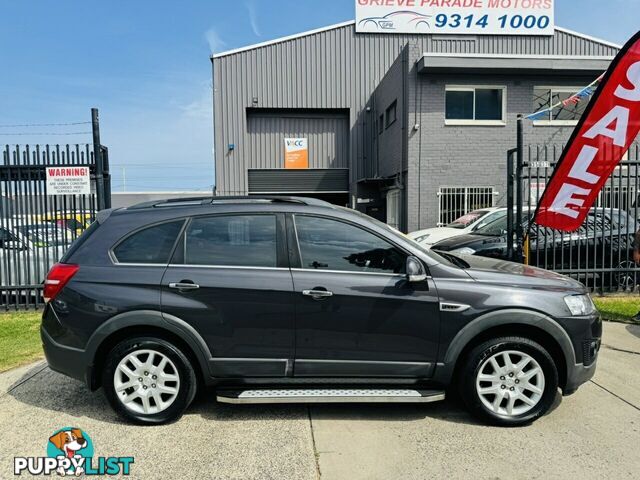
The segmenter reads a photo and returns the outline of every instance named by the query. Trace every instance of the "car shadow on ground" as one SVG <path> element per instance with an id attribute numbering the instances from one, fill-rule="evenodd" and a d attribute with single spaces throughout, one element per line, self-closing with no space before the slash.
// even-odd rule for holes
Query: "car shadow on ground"
<path id="1" fill-rule="evenodd" d="M 409 421 L 429 418 L 455 423 L 479 426 L 483 425 L 467 412 L 459 399 L 452 398 L 439 402 L 420 404 L 395 404 L 391 403 L 377 404 L 356 403 L 334 404 L 274 404 L 236 405 L 220 403 L 215 400 L 215 390 L 210 388 L 202 392 L 186 412 L 187 416 L 197 415 L 207 420 L 220 421 L 268 420 L 279 421 L 289 419 L 308 418 L 310 414 L 313 421 L 325 419 L 356 421 Z M 7 390 L 7 394 L 24 404 L 39 408 L 70 415 L 78 418 L 85 417 L 108 423 L 122 424 L 123 420 L 112 410 L 101 390 L 90 392 L 84 384 L 52 371 L 39 364 L 29 370 Z M 554 410 L 561 402 L 562 396 L 558 394 L 550 411 Z"/>
<path id="2" fill-rule="evenodd" d="M 626 326 L 626 330 L 633 335 L 638 338 L 640 338 L 640 325 L 636 324 L 630 324 Z"/>

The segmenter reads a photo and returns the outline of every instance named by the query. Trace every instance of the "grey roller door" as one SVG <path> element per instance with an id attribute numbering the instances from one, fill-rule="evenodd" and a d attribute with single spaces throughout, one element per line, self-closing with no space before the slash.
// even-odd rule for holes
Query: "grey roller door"
<path id="1" fill-rule="evenodd" d="M 270 169 L 271 168 L 284 168 L 284 138 L 307 138 L 308 142 L 309 169 L 349 168 L 349 132 L 348 117 L 344 111 L 327 110 L 315 109 L 311 111 L 282 109 L 265 111 L 254 109 L 247 112 L 247 123 L 249 147 L 248 152 L 249 158 L 247 163 L 252 168 Z"/>
<path id="2" fill-rule="evenodd" d="M 316 169 L 298 170 L 276 169 L 249 169 L 248 174 L 248 190 L 249 194 L 318 193 L 349 193 L 349 169 Z"/>

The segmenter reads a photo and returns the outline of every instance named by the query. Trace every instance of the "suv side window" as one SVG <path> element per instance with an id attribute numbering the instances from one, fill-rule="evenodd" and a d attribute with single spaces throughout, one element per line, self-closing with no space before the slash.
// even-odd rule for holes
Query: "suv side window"
<path id="1" fill-rule="evenodd" d="M 119 263 L 168 264 L 170 253 L 185 220 L 180 220 L 152 226 L 139 231 L 122 240 L 113 250 L 113 254 Z"/>
<path id="2" fill-rule="evenodd" d="M 185 247 L 184 263 L 189 265 L 267 267 L 276 267 L 277 258 L 276 239 L 276 216 L 271 214 L 265 215 L 225 215 L 210 217 L 194 218 L 187 229 Z"/>
<path id="3" fill-rule="evenodd" d="M 361 228 L 343 222 L 325 218 L 300 215 L 295 215 L 295 222 L 301 258 L 302 268 L 309 269 L 332 270 L 399 274 L 404 272 L 407 256 L 385 240 Z"/>

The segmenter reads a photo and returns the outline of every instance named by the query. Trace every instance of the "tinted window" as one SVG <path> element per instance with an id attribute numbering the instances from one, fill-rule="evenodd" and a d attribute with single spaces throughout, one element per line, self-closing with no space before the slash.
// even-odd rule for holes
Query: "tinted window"
<path id="1" fill-rule="evenodd" d="M 445 119 L 466 119 L 470 120 L 473 119 L 474 97 L 473 91 L 446 91 Z"/>
<path id="2" fill-rule="evenodd" d="M 119 263 L 142 263 L 161 264 L 168 263 L 170 253 L 179 232 L 183 224 L 182 220 L 178 221 L 156 225 L 139 231 L 135 233 L 127 238 L 114 248 L 114 254 Z"/>
<path id="3" fill-rule="evenodd" d="M 296 216 L 295 220 L 303 268 L 384 273 L 403 273 L 405 266 L 405 255 L 383 239 L 360 228 L 341 222 L 323 218 L 304 216 Z"/>
<path id="4" fill-rule="evenodd" d="M 276 267 L 276 217 L 272 215 L 239 215 L 237 216 L 223 216 L 200 218 L 193 219 L 186 234 L 186 242 L 185 263 L 195 265 L 212 265 Z"/>

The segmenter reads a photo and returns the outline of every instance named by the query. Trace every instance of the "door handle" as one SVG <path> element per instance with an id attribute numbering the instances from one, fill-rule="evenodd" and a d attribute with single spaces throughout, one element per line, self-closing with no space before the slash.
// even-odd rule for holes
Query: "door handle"
<path id="1" fill-rule="evenodd" d="M 183 291 L 194 290 L 199 289 L 199 285 L 192 282 L 188 282 L 182 281 L 184 282 L 173 282 L 168 284 L 169 288 L 176 289 L 182 292 Z"/>
<path id="2" fill-rule="evenodd" d="M 311 290 L 303 290 L 302 293 L 303 295 L 312 297 L 314 300 L 318 300 L 333 296 L 333 292 L 325 290 L 321 290 L 313 289 Z"/>

